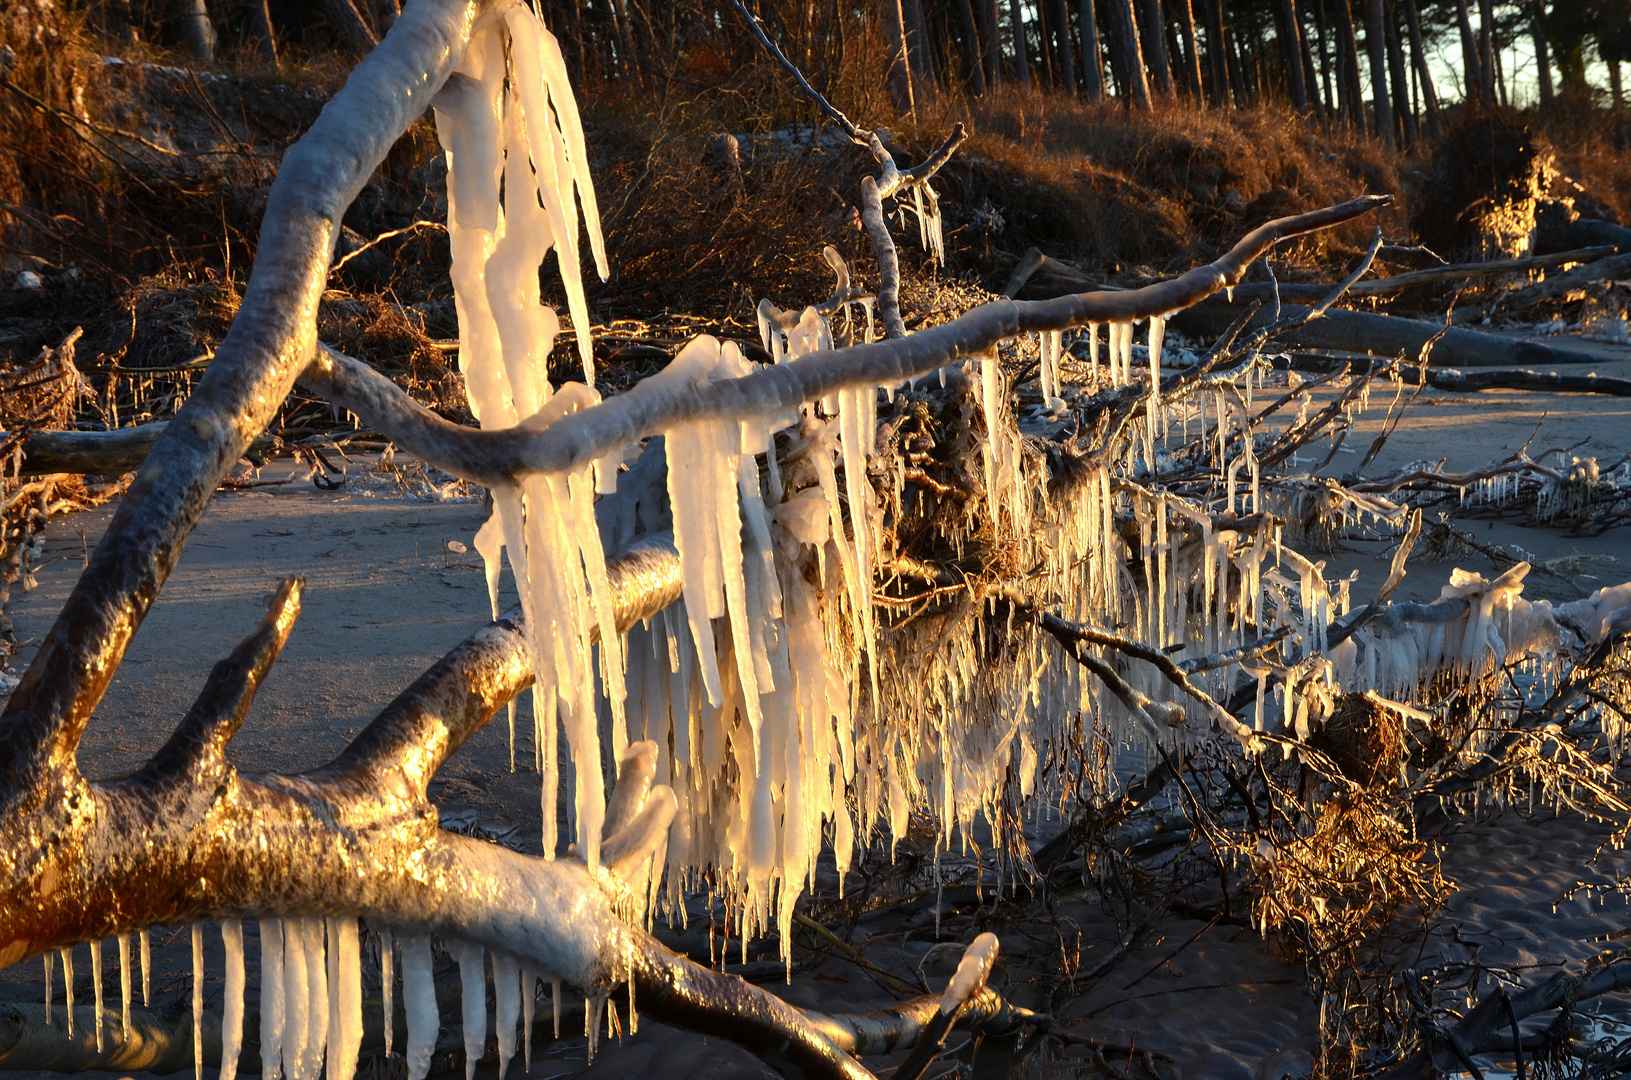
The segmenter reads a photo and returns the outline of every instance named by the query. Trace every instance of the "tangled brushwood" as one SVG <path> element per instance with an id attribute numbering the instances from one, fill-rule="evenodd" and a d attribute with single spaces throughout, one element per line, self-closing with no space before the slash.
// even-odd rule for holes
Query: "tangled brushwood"
<path id="1" fill-rule="evenodd" d="M 1385 195 L 1267 222 L 1210 265 L 1140 289 L 983 303 L 907 332 L 891 213 L 904 217 L 934 258 L 943 250 L 935 178 L 965 139 L 961 126 L 911 169 L 817 93 L 739 3 L 757 37 L 870 164 L 857 200 L 871 268 L 826 253 L 834 294 L 760 303 L 761 364 L 734 341 L 696 335 L 660 370 L 601 397 L 579 268 L 586 253 L 607 272 L 588 157 L 560 46 L 529 7 L 472 0 L 415 0 L 283 164 L 271 194 L 254 272 L 209 368 L 157 438 L 73 595 L 6 708 L 0 752 L 0 964 L 118 938 L 128 1015 L 131 936 L 158 922 L 193 922 L 194 980 L 202 980 L 202 921 L 219 921 L 229 968 L 217 1062 L 229 1080 L 243 1051 L 243 918 L 260 920 L 259 1071 L 292 1079 L 350 1075 L 364 1046 L 363 956 L 377 955 L 387 1016 L 400 963 L 410 1080 L 431 1070 L 439 1028 L 430 936 L 458 960 L 467 1076 L 485 1051 L 489 958 L 500 1070 L 529 1049 L 540 984 L 583 992 L 586 1033 L 645 1014 L 741 1043 L 790 1075 L 864 1078 L 858 1055 L 913 1045 L 897 1080 L 921 1077 L 958 1023 L 985 1034 L 1049 1026 L 987 988 L 997 940 L 975 937 L 947 988 L 880 1015 L 816 1015 L 667 950 L 649 931 L 686 918 L 688 900 L 722 898 L 736 940 L 774 931 L 786 961 L 823 859 L 844 875 L 877 834 L 925 848 L 900 873 L 940 875 L 941 857 L 973 845 L 975 886 L 992 860 L 998 896 L 1036 897 L 1075 875 L 1129 896 L 1163 878 L 1168 896 L 1247 924 L 1302 961 L 1322 1002 L 1322 1071 L 1439 1060 L 1437 1005 L 1391 973 L 1395 948 L 1446 895 L 1435 839 L 1444 820 L 1493 806 L 1560 807 L 1626 822 L 1630 810 L 1613 766 L 1625 748 L 1631 583 L 1561 606 L 1524 597 L 1524 562 L 1493 579 L 1457 570 L 1434 603 L 1390 602 L 1430 507 L 1465 480 L 1422 469 L 1378 480 L 1316 478 L 1306 466 L 1318 440 L 1341 441 L 1374 388 L 1404 396 L 1426 358 L 1352 364 L 1294 385 L 1267 358 L 1276 338 L 1316 320 L 1371 266 L 1382 235 L 1322 302 L 1252 331 L 1246 313 L 1200 355 L 1168 341 L 1166 317 L 1230 287 L 1277 242 L 1362 217 Z M 299 615 L 301 582 L 285 582 L 261 626 L 218 666 L 168 745 L 128 781 L 90 783 L 75 761 L 89 717 L 211 495 L 299 385 L 426 464 L 491 490 L 494 515 L 475 538 L 494 601 L 493 620 L 411 685 L 330 766 L 299 777 L 239 773 L 224 752 Z M 378 371 L 319 340 L 337 221 L 377 164 L 428 105 L 448 158 L 448 223 L 465 393 L 480 430 L 451 422 Z M 426 785 L 464 739 L 530 686 L 543 806 L 571 805 L 568 837 L 546 811 L 541 859 L 440 827 Z M 1501 472 L 1540 513 L 1583 520 L 1626 486 L 1622 467 L 1523 461 Z M 1360 598 L 1295 547 L 1353 526 L 1399 537 L 1391 576 L 1375 597 Z M 548 365 L 562 319 L 540 300 L 539 266 L 555 251 L 585 381 L 553 384 Z M 57 352 L 37 371 L 41 399 L 8 425 L 24 454 L 46 419 L 78 388 L 69 358 Z M 424 340 L 355 310 L 397 353 L 379 358 L 444 410 L 451 390 L 419 377 Z M 127 1068 L 132 1026 L 104 1053 L 98 1000 L 96 1061 Z M 522 602 L 497 610 L 503 551 Z M 193 993 L 193 1064 L 203 1066 L 203 995 Z M 1029 841 L 1053 817 L 1068 824 L 1042 848 Z"/>

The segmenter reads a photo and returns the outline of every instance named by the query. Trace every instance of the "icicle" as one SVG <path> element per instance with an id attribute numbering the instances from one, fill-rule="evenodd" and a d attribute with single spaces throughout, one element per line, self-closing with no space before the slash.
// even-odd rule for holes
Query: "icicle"
<path id="1" fill-rule="evenodd" d="M 116 938 L 120 973 L 121 1009 L 121 1043 L 128 1045 L 131 1029 L 132 981 L 130 945 L 130 938 L 128 934 L 119 934 Z"/>
<path id="2" fill-rule="evenodd" d="M 428 1073 L 440 1026 L 440 1020 L 435 995 L 432 958 L 429 937 L 421 935 L 407 935 L 401 941 L 402 986 L 407 1025 L 407 1040 L 405 1058 L 408 1080 L 422 1080 Z"/>
<path id="3" fill-rule="evenodd" d="M 551 986 L 554 1037 L 558 1040 L 560 1036 L 560 1027 L 562 982 L 558 979 L 552 981 Z"/>
<path id="4" fill-rule="evenodd" d="M 516 958 L 507 953 L 496 951 L 492 954 L 492 963 L 495 1004 L 495 1018 L 499 1059 L 498 1078 L 503 1080 L 516 1049 L 516 1029 L 521 1003 L 519 989 L 520 970 Z"/>
<path id="5" fill-rule="evenodd" d="M 1147 408 L 1148 414 L 1151 418 L 1154 436 L 1164 435 L 1165 431 L 1160 394 L 1162 363 L 1162 353 L 1166 320 L 1164 316 L 1156 315 L 1149 320 L 1148 345 L 1151 380 L 1150 399 Z M 1151 464 L 1153 470 L 1154 463 L 1152 457 Z"/>
<path id="6" fill-rule="evenodd" d="M 537 973 L 530 964 L 523 964 L 521 968 L 522 1038 L 524 1067 L 530 1074 L 532 1045 L 531 1034 L 534 1022 L 536 1005 Z"/>
<path id="7" fill-rule="evenodd" d="M 305 965 L 307 981 L 306 991 L 307 1005 L 306 1011 L 307 1033 L 302 1064 L 303 1074 L 309 1080 L 315 1080 L 321 1073 L 330 1020 L 330 991 L 325 960 L 324 919 L 314 916 L 301 919 Z"/>
<path id="8" fill-rule="evenodd" d="M 138 931 L 141 974 L 142 997 L 144 1007 L 151 1007 L 151 997 L 150 993 L 151 981 L 151 953 L 150 934 L 148 929 L 144 928 Z"/>
<path id="9" fill-rule="evenodd" d="M 203 923 L 195 920 L 191 925 L 192 984 L 191 1002 L 192 1008 L 192 1035 L 195 1070 L 195 1080 L 202 1080 L 203 1070 L 203 994 L 204 972 L 203 945 Z"/>
<path id="10" fill-rule="evenodd" d="M 458 964 L 461 982 L 462 1019 L 466 1057 L 466 1080 L 473 1080 L 477 1064 L 485 1051 L 486 1039 L 486 992 L 485 953 L 481 945 L 472 942 L 455 940 L 450 950 Z"/>
<path id="11" fill-rule="evenodd" d="M 338 1025 L 338 1040 L 329 1044 L 329 1080 L 353 1080 L 363 1035 L 361 979 L 361 951 L 358 924 L 354 915 L 329 918 L 331 953 L 334 949 L 337 929 L 338 961 L 338 985 L 330 988 L 337 1003 Z"/>
<path id="12" fill-rule="evenodd" d="M 225 962 L 221 1036 L 222 1040 L 219 1080 L 235 1080 L 242 1042 L 245 978 L 242 923 L 238 918 L 222 920 L 221 931 Z"/>
<path id="13" fill-rule="evenodd" d="M 262 1080 L 280 1080 L 280 1075 L 287 1075 L 289 1070 L 280 1067 L 285 1027 L 286 1004 L 284 986 L 284 923 L 281 919 L 269 918 L 259 920 L 261 952 L 260 1038 L 262 1065 Z"/>
<path id="14" fill-rule="evenodd" d="M 381 927 L 378 932 L 380 955 L 380 968 L 382 999 L 384 1054 L 387 1061 L 391 1059 L 394 1037 L 394 947 L 391 930 L 387 927 Z"/>
<path id="15" fill-rule="evenodd" d="M 44 969 L 44 996 L 45 1022 L 48 1027 L 52 1025 L 52 1003 L 54 964 L 55 958 L 53 953 L 48 951 L 43 955 Z"/>
<path id="16" fill-rule="evenodd" d="M 91 940 L 90 945 L 93 969 L 93 985 L 95 1012 L 95 1042 L 98 1053 L 103 1052 L 103 1009 L 103 970 L 101 940 Z"/>
<path id="17" fill-rule="evenodd" d="M 59 950 L 63 965 L 65 1006 L 67 1014 L 67 1029 L 69 1036 L 73 1034 L 74 1016 L 74 971 L 71 947 Z"/>
<path id="18" fill-rule="evenodd" d="M 306 1046 L 309 1036 L 310 989 L 305 942 L 304 918 L 294 917 L 284 921 L 282 938 L 284 947 L 283 984 L 285 1002 L 282 1052 L 283 1066 L 287 1080 L 317 1080 L 306 1069 Z"/>

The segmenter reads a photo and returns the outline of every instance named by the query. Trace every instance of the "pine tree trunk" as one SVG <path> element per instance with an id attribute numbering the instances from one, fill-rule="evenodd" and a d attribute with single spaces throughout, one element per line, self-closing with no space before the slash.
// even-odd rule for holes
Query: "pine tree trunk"
<path id="1" fill-rule="evenodd" d="M 1384 25 L 1383 0 L 1363 0 L 1367 35 L 1367 51 L 1369 60 L 1374 122 L 1377 134 L 1387 148 L 1392 149 L 1396 144 L 1393 116 L 1389 94 Z"/>
<path id="2" fill-rule="evenodd" d="M 249 5 L 252 24 L 252 30 L 263 58 L 275 69 L 279 67 L 279 59 L 274 31 L 271 21 L 268 0 L 251 0 Z"/>
<path id="3" fill-rule="evenodd" d="M 215 56 L 216 38 L 208 12 L 205 0 L 180 0 L 179 20 L 183 36 L 189 49 L 202 64 L 207 66 L 212 64 Z"/>
<path id="4" fill-rule="evenodd" d="M 1403 0 L 1411 48 L 1412 62 L 1420 86 L 1427 133 L 1430 138 L 1437 139 L 1442 135 L 1444 128 L 1436 94 L 1427 62 L 1420 27 L 1420 19 L 1416 0 Z"/>
<path id="5" fill-rule="evenodd" d="M 1493 27 L 1494 21 L 1493 0 L 1479 0 L 1480 20 L 1478 43 L 1479 60 L 1483 78 L 1483 97 L 1488 102 L 1495 102 L 1495 61 L 1493 41 Z"/>
<path id="6" fill-rule="evenodd" d="M 1189 94 L 1197 104 L 1203 102 L 1203 84 L 1192 0 L 1173 0 L 1178 27 L 1184 50 L 1184 78 Z"/>
<path id="7" fill-rule="evenodd" d="M 883 0 L 882 6 L 884 19 L 885 41 L 891 52 L 888 79 L 891 98 L 898 113 L 907 114 L 914 111 L 913 89 L 908 57 L 908 47 L 901 0 Z"/>
<path id="8" fill-rule="evenodd" d="M 1166 50 L 1162 0 L 1137 0 L 1136 5 L 1138 19 L 1139 39 L 1143 49 L 1144 58 L 1155 90 L 1164 95 L 1171 96 L 1174 91 L 1171 65 Z"/>
<path id="9" fill-rule="evenodd" d="M 1384 13 L 1386 20 L 1384 28 L 1393 98 L 1394 113 L 1406 145 L 1413 145 L 1419 141 L 1419 133 L 1409 91 L 1409 83 L 1396 21 Z"/>
<path id="10" fill-rule="evenodd" d="M 958 7 L 963 30 L 964 57 L 968 72 L 968 84 L 971 92 L 978 96 L 983 96 L 986 92 L 983 55 L 980 36 L 976 23 L 971 0 L 959 0 Z"/>
<path id="11" fill-rule="evenodd" d="M 1544 0 L 1531 0 L 1527 5 L 1529 16 L 1529 22 L 1537 63 L 1538 86 L 1539 98 L 1541 108 L 1549 108 L 1553 101 L 1553 86 L 1551 78 L 1549 48 L 1544 26 L 1545 12 Z"/>
<path id="12" fill-rule="evenodd" d="M 1472 26 L 1466 0 L 1456 0 L 1458 24 L 1462 47 L 1464 70 L 1464 96 L 1468 101 L 1483 98 L 1484 76 L 1480 62 L 1477 41 Z"/>
<path id="13" fill-rule="evenodd" d="M 1206 27 L 1206 64 L 1212 83 L 1212 108 L 1226 110 L 1229 106 L 1229 63 L 1225 49 L 1223 31 L 1223 0 L 1201 0 L 1201 18 Z"/>
<path id="14" fill-rule="evenodd" d="M 1140 38 L 1133 10 L 1133 0 L 1106 0 L 1106 13 L 1109 36 L 1110 61 L 1125 96 L 1133 107 L 1148 112 L 1152 106 L 1145 75 Z"/>
<path id="15" fill-rule="evenodd" d="M 1077 85 L 1073 44 L 1069 17 L 1068 0 L 1053 0 L 1053 21 L 1057 42 L 1057 63 L 1056 68 L 1068 96 L 1073 98 L 1077 96 Z"/>
<path id="16" fill-rule="evenodd" d="M 913 79 L 914 103 L 916 97 L 932 97 L 937 85 L 932 52 L 929 44 L 927 29 L 920 0 L 901 0 L 903 24 L 906 34 L 909 61 Z"/>
<path id="17" fill-rule="evenodd" d="M 1312 55 L 1309 37 L 1305 24 L 1298 24 L 1301 58 L 1311 111 L 1317 116 L 1324 117 L 1328 114 L 1321 97 L 1320 86 L 1320 74 Z"/>
<path id="18" fill-rule="evenodd" d="M 1038 35 L 1038 54 L 1037 61 L 1041 85 L 1048 88 L 1058 89 L 1057 67 L 1055 63 L 1050 24 L 1052 20 L 1047 0 L 1039 0 L 1036 4 L 1036 21 L 1035 25 Z"/>
<path id="19" fill-rule="evenodd" d="M 1339 116 L 1338 99 L 1333 90 L 1330 32 L 1330 25 L 1326 17 L 1325 0 L 1316 0 L 1315 7 L 1316 26 L 1318 30 L 1320 79 L 1326 115 L 1332 118 Z"/>
<path id="20" fill-rule="evenodd" d="M 1010 13 L 1017 80 L 1022 88 L 1029 89 L 1032 85 L 1026 36 L 1022 15 L 1020 0 L 1009 0 Z"/>
<path id="21" fill-rule="evenodd" d="M 1276 6 L 1279 33 L 1287 77 L 1287 85 L 1293 107 L 1301 111 L 1308 108 L 1308 93 L 1303 73 L 1300 23 L 1295 0 L 1281 0 Z"/>
<path id="22" fill-rule="evenodd" d="M 1343 109 L 1351 126 L 1357 131 L 1363 133 L 1366 129 L 1366 117 L 1364 105 L 1356 37 L 1349 0 L 1335 0 L 1336 18 L 1342 88 Z"/>
<path id="23" fill-rule="evenodd" d="M 1081 42 L 1083 73 L 1083 96 L 1088 103 L 1097 103 L 1104 99 L 1105 93 L 1102 56 L 1096 20 L 1095 0 L 1080 0 L 1079 11 L 1081 26 Z"/>
<path id="24" fill-rule="evenodd" d="M 1002 80 L 1002 59 L 998 0 L 977 0 L 980 4 L 984 19 L 984 50 L 986 70 L 986 82 L 989 89 L 994 91 L 1000 87 Z"/>

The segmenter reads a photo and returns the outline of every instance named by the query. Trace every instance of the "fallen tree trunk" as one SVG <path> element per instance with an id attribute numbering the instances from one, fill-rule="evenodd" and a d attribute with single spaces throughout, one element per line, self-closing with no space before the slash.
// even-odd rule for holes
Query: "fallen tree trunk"
<path id="1" fill-rule="evenodd" d="M 1481 263 L 1465 263 L 1425 269 L 1355 283 L 1346 290 L 1345 296 L 1351 298 L 1375 298 L 1395 295 L 1410 288 L 1455 282 L 1554 267 L 1570 263 L 1591 265 L 1614 255 L 1618 249 L 1615 245 L 1604 245 L 1551 254 Z M 1277 287 L 1271 283 L 1257 282 L 1236 287 L 1234 291 L 1236 301 L 1257 300 L 1272 304 L 1277 294 L 1282 301 L 1321 300 L 1335 287 L 1332 283 L 1283 283 Z"/>
<path id="2" fill-rule="evenodd" d="M 1392 356 L 1402 354 L 1412 360 L 1435 335 L 1444 335 L 1432 347 L 1430 361 L 1440 365 L 1475 368 L 1538 365 L 1550 366 L 1597 363 L 1601 358 L 1540 344 L 1457 327 L 1448 329 L 1430 322 L 1361 312 L 1332 310 L 1302 326 L 1287 331 L 1277 339 L 1282 345 Z M 1168 323 L 1191 337 L 1207 338 L 1223 331 L 1241 313 L 1244 299 L 1237 296 L 1237 303 L 1213 299 L 1174 315 Z M 1249 322 L 1246 330 L 1259 329 L 1281 318 L 1293 318 L 1308 311 L 1304 306 L 1281 305 L 1278 314 L 1265 305 Z"/>
<path id="3" fill-rule="evenodd" d="M 1575 268 L 1538 283 L 1514 291 L 1497 298 L 1477 310 L 1479 314 L 1519 310 L 1547 300 L 1562 300 L 1594 283 L 1614 278 L 1631 277 L 1631 252 Z"/>
<path id="4" fill-rule="evenodd" d="M 116 475 L 131 471 L 139 467 L 168 424 L 161 422 L 104 431 L 37 431 L 27 436 L 22 447 L 21 475 L 41 475 L 66 473 Z M 247 452 L 252 457 L 275 450 L 280 441 L 274 436 L 262 435 L 251 444 Z M 5 441 L 7 433 L 0 431 L 0 442 Z"/>
<path id="5" fill-rule="evenodd" d="M 1426 382 L 1435 389 L 1457 392 L 1474 392 L 1496 389 L 1504 389 L 1561 393 L 1592 393 L 1613 396 L 1631 397 L 1631 380 L 1593 374 L 1582 375 L 1526 370 L 1486 370 L 1470 372 L 1452 368 L 1430 369 L 1425 374 Z M 1299 371 L 1326 373 L 1352 361 L 1342 357 L 1313 353 L 1292 353 L 1274 366 Z"/>

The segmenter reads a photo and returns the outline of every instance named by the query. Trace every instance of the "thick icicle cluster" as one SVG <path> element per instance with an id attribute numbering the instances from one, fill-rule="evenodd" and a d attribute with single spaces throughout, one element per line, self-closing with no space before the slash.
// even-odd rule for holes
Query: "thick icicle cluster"
<path id="1" fill-rule="evenodd" d="M 527 6 L 518 4 L 473 38 L 460 67 L 435 102 L 439 137 L 447 152 L 452 271 L 460 322 L 460 356 L 473 411 L 485 428 L 539 428 L 596 401 L 588 313 L 579 271 L 579 205 L 600 274 L 606 276 L 606 263 L 582 130 L 559 46 Z M 562 766 L 557 759 L 557 720 L 564 729 L 574 764 L 577 844 L 591 866 L 598 864 L 604 797 L 596 707 L 596 678 L 603 680 L 618 728 L 622 728 L 623 664 L 616 634 L 592 647 L 592 627 L 612 623 L 604 556 L 593 508 L 595 493 L 615 485 L 616 460 L 596 463 L 573 475 L 541 475 L 493 492 L 495 513 L 475 541 L 486 562 L 495 611 L 500 550 L 508 550 L 521 597 L 536 680 L 533 699 L 543 804 L 545 854 L 552 858 L 557 847 L 555 806 Z M 550 248 L 555 248 L 588 384 L 571 384 L 556 394 L 547 379 L 547 359 L 560 326 L 554 312 L 540 301 L 538 269 Z"/>

